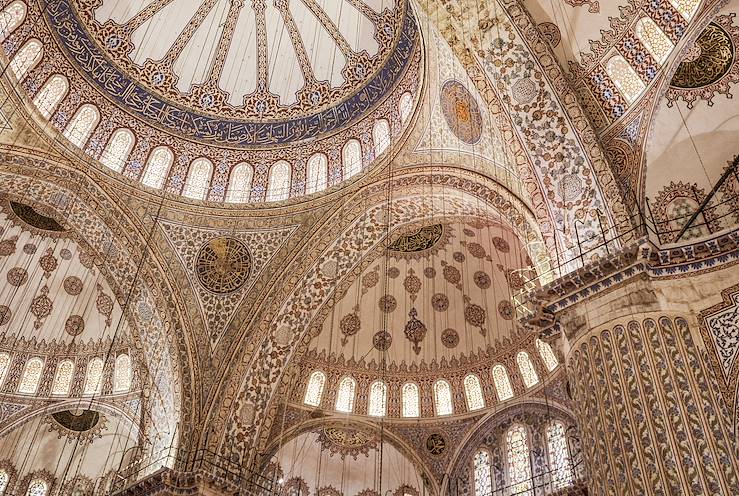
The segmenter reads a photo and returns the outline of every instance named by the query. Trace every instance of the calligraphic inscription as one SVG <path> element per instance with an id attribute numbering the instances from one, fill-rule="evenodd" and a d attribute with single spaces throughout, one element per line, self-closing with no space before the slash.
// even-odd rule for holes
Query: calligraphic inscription
<path id="1" fill-rule="evenodd" d="M 426 441 L 426 448 L 429 453 L 435 456 L 439 456 L 445 451 L 446 447 L 446 442 L 444 438 L 440 433 L 434 433 L 429 435 Z"/>
<path id="2" fill-rule="evenodd" d="M 700 88 L 717 82 L 729 71 L 734 60 L 734 48 L 729 34 L 721 27 L 714 23 L 710 23 L 704 30 L 679 66 L 671 82 L 671 86 L 686 89 Z"/>
<path id="3" fill-rule="evenodd" d="M 205 289 L 218 294 L 224 294 L 233 292 L 241 288 L 246 282 L 251 272 L 252 264 L 252 257 L 246 246 L 238 240 L 228 237 L 219 237 L 209 241 L 200 249 L 195 262 L 195 269 L 198 279 Z"/>
<path id="4" fill-rule="evenodd" d="M 441 223 L 423 227 L 412 233 L 399 236 L 392 244 L 388 246 L 388 250 L 393 251 L 407 253 L 421 252 L 433 248 L 442 237 L 444 233 L 444 227 Z"/>

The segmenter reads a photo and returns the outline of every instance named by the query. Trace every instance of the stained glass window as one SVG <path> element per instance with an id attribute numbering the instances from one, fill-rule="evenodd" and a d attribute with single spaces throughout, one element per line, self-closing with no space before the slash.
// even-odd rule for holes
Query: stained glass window
<path id="1" fill-rule="evenodd" d="M 362 167 L 362 156 L 361 145 L 359 141 L 351 138 L 344 146 L 342 152 L 342 163 L 344 175 L 344 179 L 347 179 L 355 175 L 361 171 Z"/>
<path id="2" fill-rule="evenodd" d="M 492 372 L 494 382 L 499 400 L 504 401 L 513 397 L 513 391 L 507 371 L 503 365 L 497 365 L 493 367 Z"/>
<path id="3" fill-rule="evenodd" d="M 390 137 L 391 133 L 388 121 L 384 119 L 379 119 L 374 124 L 372 133 L 375 152 L 375 156 L 378 157 L 387 150 L 390 144 Z"/>
<path id="4" fill-rule="evenodd" d="M 22 23 L 25 18 L 27 10 L 25 3 L 19 1 L 15 1 L 5 8 L 0 15 L 0 41 L 2 41 L 18 27 Z"/>
<path id="5" fill-rule="evenodd" d="M 453 408 L 451 388 L 448 382 L 444 380 L 438 380 L 434 385 L 434 397 L 437 415 L 451 415 L 453 412 Z"/>
<path id="6" fill-rule="evenodd" d="M 28 490 L 26 494 L 28 496 L 47 496 L 48 490 L 48 484 L 44 480 L 38 479 L 34 479 L 29 485 Z"/>
<path id="7" fill-rule="evenodd" d="M 125 392 L 130 390 L 131 386 L 131 362 L 128 354 L 122 353 L 116 357 L 114 373 L 114 379 L 113 392 Z"/>
<path id="8" fill-rule="evenodd" d="M 44 364 L 43 360 L 36 357 L 27 361 L 18 388 L 18 393 L 29 394 L 35 394 L 39 385 Z"/>
<path id="9" fill-rule="evenodd" d="M 213 168 L 211 162 L 204 158 L 197 158 L 190 166 L 184 189 L 182 194 L 186 197 L 199 200 L 205 200 L 209 190 Z"/>
<path id="10" fill-rule="evenodd" d="M 554 352 L 549 344 L 539 339 L 537 339 L 535 343 L 538 351 L 545 365 L 550 372 L 554 370 L 558 365 L 558 360 Z"/>
<path id="11" fill-rule="evenodd" d="M 401 97 L 399 103 L 399 112 L 402 125 L 406 123 L 412 112 L 413 106 L 413 95 L 409 92 L 405 92 Z"/>
<path id="12" fill-rule="evenodd" d="M 420 413 L 419 402 L 419 393 L 418 386 L 413 383 L 407 383 L 403 385 L 402 392 L 402 416 L 405 417 L 412 418 L 419 417 Z"/>
<path id="13" fill-rule="evenodd" d="M 74 363 L 70 360 L 63 360 L 58 364 L 55 376 L 53 381 L 51 393 L 54 395 L 65 395 L 69 394 L 70 387 L 72 382 L 74 369 Z"/>
<path id="14" fill-rule="evenodd" d="M 278 201 L 286 199 L 289 197 L 291 176 L 291 168 L 289 163 L 285 161 L 277 161 L 270 169 L 267 192 L 267 201 Z"/>
<path id="15" fill-rule="evenodd" d="M 10 478 L 9 474 L 4 470 L 0 470 L 0 495 L 4 495 L 8 485 Z"/>
<path id="16" fill-rule="evenodd" d="M 374 381 L 370 387 L 370 392 L 368 414 L 371 416 L 383 417 L 386 415 L 387 395 L 387 387 L 385 383 L 381 381 Z"/>
<path id="17" fill-rule="evenodd" d="M 563 422 L 558 421 L 554 421 L 547 427 L 546 434 L 548 446 L 549 460 L 550 470 L 552 474 L 552 489 L 559 489 L 571 485 L 573 481 L 573 475 Z"/>
<path id="18" fill-rule="evenodd" d="M 10 67 L 18 80 L 22 82 L 29 70 L 30 70 L 38 63 L 42 55 L 42 45 L 40 41 L 36 39 L 31 39 L 16 53 L 10 63 Z"/>
<path id="19" fill-rule="evenodd" d="M 246 163 L 240 163 L 234 167 L 231 173 L 229 183 L 226 199 L 227 202 L 238 203 L 245 203 L 249 201 L 252 184 L 253 174 L 252 167 Z"/>
<path id="20" fill-rule="evenodd" d="M 464 385 L 467 404 L 469 412 L 483 408 L 485 407 L 485 403 L 479 378 L 473 374 L 468 374 L 464 380 Z"/>
<path id="21" fill-rule="evenodd" d="M 68 82 L 67 78 L 61 75 L 53 75 L 35 96 L 33 102 L 36 107 L 43 116 L 47 119 L 51 117 L 59 104 L 68 91 Z"/>
<path id="22" fill-rule="evenodd" d="M 100 394 L 102 384 L 103 362 L 101 358 L 96 357 L 91 360 L 88 365 L 85 383 L 83 391 L 85 395 Z"/>
<path id="23" fill-rule="evenodd" d="M 670 2 L 676 10 L 678 10 L 683 17 L 687 20 L 691 20 L 695 13 L 700 3 L 700 0 L 670 0 Z"/>
<path id="24" fill-rule="evenodd" d="M 134 135 L 129 129 L 121 128 L 115 131 L 111 136 L 101 156 L 100 161 L 109 168 L 119 173 L 123 168 L 131 150 L 134 144 Z"/>
<path id="25" fill-rule="evenodd" d="M 10 356 L 6 353 L 0 353 L 0 385 L 2 385 L 10 365 Z"/>
<path id="26" fill-rule="evenodd" d="M 493 495 L 491 461 L 489 451 L 482 449 L 477 452 L 473 460 L 474 480 L 474 496 L 488 496 Z"/>
<path id="27" fill-rule="evenodd" d="M 606 71 L 611 79 L 617 87 L 628 103 L 632 103 L 639 97 L 646 87 L 644 83 L 639 77 L 636 72 L 620 54 L 609 59 L 606 65 Z"/>
<path id="28" fill-rule="evenodd" d="M 304 404 L 317 407 L 320 406 L 321 401 L 326 378 L 325 374 L 320 371 L 314 371 L 311 375 L 309 379 L 305 394 Z"/>
<path id="29" fill-rule="evenodd" d="M 96 107 L 91 104 L 86 104 L 80 107 L 68 124 L 64 131 L 65 137 L 78 147 L 83 149 L 95 127 L 99 121 L 99 113 Z"/>
<path id="30" fill-rule="evenodd" d="M 524 383 L 526 387 L 531 387 L 535 385 L 539 382 L 539 379 L 535 369 L 527 352 L 522 351 L 517 354 L 516 360 Z"/>
<path id="31" fill-rule="evenodd" d="M 174 159 L 174 156 L 170 149 L 162 146 L 154 149 L 148 159 L 142 180 L 143 184 L 157 189 L 162 188 Z"/>
<path id="32" fill-rule="evenodd" d="M 306 194 L 309 194 L 324 190 L 327 184 L 328 168 L 328 162 L 327 157 L 323 154 L 314 154 L 309 160 L 307 164 L 306 189 Z"/>
<path id="33" fill-rule="evenodd" d="M 338 388 L 336 400 L 336 410 L 341 412 L 350 413 L 353 411 L 356 383 L 352 377 L 344 377 L 340 383 Z"/>
<path id="34" fill-rule="evenodd" d="M 674 48 L 674 45 L 667 35 L 662 31 L 652 19 L 648 17 L 644 17 L 639 20 L 635 27 L 636 35 L 659 64 L 663 65 Z"/>
<path id="35" fill-rule="evenodd" d="M 526 429 L 520 425 L 514 425 L 507 433 L 506 437 L 508 476 L 511 493 L 520 496 L 532 496 L 532 475 Z"/>

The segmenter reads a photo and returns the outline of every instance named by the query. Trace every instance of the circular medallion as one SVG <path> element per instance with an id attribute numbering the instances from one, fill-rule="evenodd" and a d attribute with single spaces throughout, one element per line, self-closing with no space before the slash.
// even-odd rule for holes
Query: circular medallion
<path id="1" fill-rule="evenodd" d="M 444 438 L 441 434 L 437 433 L 433 433 L 429 435 L 426 441 L 426 448 L 429 453 L 434 456 L 438 456 L 442 454 L 446 449 L 446 442 Z"/>
<path id="2" fill-rule="evenodd" d="M 473 279 L 476 285 L 481 289 L 486 289 L 490 288 L 491 284 L 491 280 L 490 276 L 486 273 L 482 271 L 478 271 L 474 273 Z"/>
<path id="3" fill-rule="evenodd" d="M 63 286 L 68 295 L 77 296 L 82 292 L 83 288 L 83 283 L 78 277 L 74 276 L 69 276 L 64 279 Z"/>
<path id="4" fill-rule="evenodd" d="M 498 311 L 501 317 L 506 320 L 513 320 L 514 316 L 514 310 L 512 304 L 507 300 L 505 301 L 501 301 L 498 306 Z"/>
<path id="5" fill-rule="evenodd" d="M 696 41 L 695 45 L 688 57 L 681 62 L 671 81 L 671 86 L 684 89 L 691 89 L 700 88 L 715 83 L 728 73 L 734 60 L 734 48 L 732 44 L 730 35 L 721 27 L 714 23 L 710 23 Z"/>
<path id="6" fill-rule="evenodd" d="M 9 256 L 15 253 L 16 247 L 16 238 L 11 238 L 0 241 L 0 256 Z"/>
<path id="7" fill-rule="evenodd" d="M 552 48 L 556 48 L 560 44 L 561 40 L 561 33 L 557 25 L 551 22 L 543 22 L 537 25 L 544 39 Z"/>
<path id="8" fill-rule="evenodd" d="M 66 320 L 65 325 L 65 332 L 70 335 L 74 337 L 80 335 L 84 330 L 85 325 L 84 321 L 82 317 L 78 315 L 72 315 Z"/>
<path id="9" fill-rule="evenodd" d="M 72 253 L 69 249 L 63 248 L 60 252 L 60 256 L 63 260 L 68 261 L 72 259 Z"/>
<path id="10" fill-rule="evenodd" d="M 7 276 L 7 281 L 11 286 L 20 287 L 28 281 L 28 273 L 25 268 L 19 267 L 14 267 L 8 271 Z"/>
<path id="11" fill-rule="evenodd" d="M 390 333 L 386 331 L 378 331 L 373 337 L 373 344 L 376 349 L 380 351 L 387 351 L 390 347 L 392 343 L 392 337 Z"/>
<path id="12" fill-rule="evenodd" d="M 356 314 L 352 313 L 343 317 L 340 322 L 340 329 L 341 333 L 345 336 L 351 336 L 356 334 L 360 330 L 361 326 L 361 322 L 359 317 Z"/>
<path id="13" fill-rule="evenodd" d="M 453 257 L 454 261 L 460 263 L 464 262 L 465 258 L 465 255 L 461 252 L 458 251 L 453 253 Z"/>
<path id="14" fill-rule="evenodd" d="M 391 295 L 384 295 L 379 299 L 378 304 L 380 310 L 385 313 L 389 313 L 395 310 L 397 306 L 397 302 L 395 298 Z"/>
<path id="15" fill-rule="evenodd" d="M 214 293 L 225 294 L 239 290 L 246 282 L 250 276 L 252 265 L 252 257 L 246 246 L 236 239 L 228 237 L 220 237 L 211 240 L 205 244 L 201 248 L 196 258 L 195 269 L 198 279 L 204 288 Z"/>
<path id="16" fill-rule="evenodd" d="M 478 104 L 475 99 L 461 82 L 454 80 L 450 80 L 445 82 L 441 90 L 441 108 L 447 124 L 457 138 L 466 143 L 471 144 L 475 144 L 480 140 L 482 132 L 482 116 Z"/>
<path id="17" fill-rule="evenodd" d="M 508 253 L 510 250 L 510 246 L 509 244 L 504 238 L 500 237 L 495 237 L 492 239 L 493 245 L 498 251 L 499 251 L 503 253 Z"/>
<path id="18" fill-rule="evenodd" d="M 445 347 L 450 349 L 454 348 L 458 345 L 459 341 L 459 335 L 454 329 L 448 328 L 442 332 L 441 339 L 442 343 Z"/>
<path id="19" fill-rule="evenodd" d="M 486 251 L 484 247 L 478 243 L 474 242 L 469 242 L 471 243 L 467 243 L 467 249 L 472 256 L 476 258 L 481 259 L 486 256 Z"/>
<path id="20" fill-rule="evenodd" d="M 431 267 L 428 267 L 424 269 L 424 276 L 428 278 L 433 278 L 436 276 L 436 272 L 435 268 Z"/>
<path id="21" fill-rule="evenodd" d="M 441 293 L 437 293 L 432 296 L 431 303 L 434 310 L 441 312 L 446 311 L 449 307 L 449 299 L 445 294 Z"/>
<path id="22" fill-rule="evenodd" d="M 28 243 L 23 246 L 23 252 L 28 255 L 32 255 L 36 253 L 37 249 L 36 245 L 32 243 Z"/>
<path id="23" fill-rule="evenodd" d="M 399 277 L 400 273 L 399 269 L 396 267 L 390 267 L 387 272 L 388 276 L 393 279 Z"/>

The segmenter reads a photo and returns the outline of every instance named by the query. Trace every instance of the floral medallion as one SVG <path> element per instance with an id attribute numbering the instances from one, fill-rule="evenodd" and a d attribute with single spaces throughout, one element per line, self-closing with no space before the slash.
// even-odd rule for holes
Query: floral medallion
<path id="1" fill-rule="evenodd" d="M 23 285 L 27 282 L 29 277 L 26 269 L 21 267 L 14 267 L 8 271 L 7 276 L 7 281 L 10 285 L 15 287 L 19 287 Z"/>
<path id="2" fill-rule="evenodd" d="M 489 275 L 483 271 L 476 271 L 473 276 L 474 283 L 481 289 L 487 289 L 491 287 L 491 279 Z"/>
<path id="3" fill-rule="evenodd" d="M 390 295 L 385 295 L 379 298 L 378 305 L 380 310 L 385 313 L 389 313 L 394 311 L 397 307 L 397 302 L 394 296 Z"/>
<path id="4" fill-rule="evenodd" d="M 78 277 L 74 276 L 69 276 L 64 279 L 63 284 L 64 289 L 66 293 L 72 296 L 77 296 L 82 292 L 83 288 L 83 282 Z"/>
<path id="5" fill-rule="evenodd" d="M 459 335 L 454 329 L 448 328 L 442 332 L 441 339 L 442 343 L 446 348 L 453 349 L 458 345 L 459 341 Z"/>
<path id="6" fill-rule="evenodd" d="M 376 349 L 380 351 L 387 351 L 390 347 L 392 343 L 392 337 L 390 333 L 386 331 L 379 331 L 373 335 L 373 344 Z"/>
<path id="7" fill-rule="evenodd" d="M 446 311 L 449 307 L 449 300 L 446 294 L 441 293 L 437 293 L 432 296 L 431 301 L 433 309 L 437 311 L 442 312 Z"/>
<path id="8" fill-rule="evenodd" d="M 252 256 L 247 247 L 239 240 L 229 237 L 219 237 L 210 240 L 202 246 L 195 260 L 195 272 L 200 283 L 206 290 L 218 294 L 226 294 L 234 292 L 242 288 L 250 276 L 252 267 Z"/>
<path id="9" fill-rule="evenodd" d="M 448 126 L 457 138 L 468 144 L 475 144 L 480 140 L 482 133 L 483 120 L 478 103 L 473 96 L 461 82 L 454 80 L 449 80 L 444 83 L 441 90 L 441 106 L 443 114 Z"/>
<path id="10" fill-rule="evenodd" d="M 72 315 L 66 320 L 65 325 L 65 332 L 69 335 L 75 337 L 79 335 L 84 331 L 85 325 L 83 317 L 79 315 Z"/>

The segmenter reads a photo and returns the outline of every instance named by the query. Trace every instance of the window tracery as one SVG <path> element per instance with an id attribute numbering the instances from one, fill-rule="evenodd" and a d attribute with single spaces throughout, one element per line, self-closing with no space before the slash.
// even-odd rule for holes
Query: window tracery
<path id="1" fill-rule="evenodd" d="M 99 394 L 101 391 L 103 367 L 103 363 L 101 358 L 95 357 L 88 364 L 83 394 L 88 395 Z"/>
<path id="2" fill-rule="evenodd" d="M 643 17 L 637 23 L 635 27 L 635 32 L 637 37 L 660 65 L 663 65 L 674 48 L 674 44 L 652 19 L 648 17 Z"/>
<path id="3" fill-rule="evenodd" d="M 55 376 L 53 381 L 51 393 L 54 395 L 65 395 L 69 394 L 70 389 L 73 377 L 74 367 L 74 363 L 70 360 L 63 360 L 58 364 Z"/>
<path id="4" fill-rule="evenodd" d="M 517 355 L 516 360 L 525 386 L 530 387 L 535 386 L 539 381 L 538 375 L 527 352 L 521 350 Z"/>
<path id="5" fill-rule="evenodd" d="M 101 156 L 100 161 L 109 168 L 114 171 L 119 172 L 122 170 L 132 148 L 134 143 L 134 134 L 128 129 L 124 128 L 120 128 L 113 133 L 106 146 Z"/>
<path id="6" fill-rule="evenodd" d="M 375 121 L 372 132 L 375 153 L 375 157 L 379 157 L 386 151 L 390 144 L 390 134 L 391 136 L 390 127 L 388 121 L 384 119 L 380 119 Z"/>
<path id="7" fill-rule="evenodd" d="M 514 425 L 507 433 L 506 437 L 507 459 L 509 483 L 511 489 L 511 493 L 522 496 L 532 496 L 532 476 L 528 443 L 526 429 L 521 425 Z"/>
<path id="8" fill-rule="evenodd" d="M 559 364 L 558 360 L 554 352 L 549 344 L 539 339 L 538 338 L 535 342 L 536 347 L 548 371 L 552 372 Z"/>
<path id="9" fill-rule="evenodd" d="M 474 411 L 485 407 L 485 403 L 479 378 L 473 374 L 469 374 L 464 379 L 465 394 L 469 411 Z"/>
<path id="10" fill-rule="evenodd" d="M 83 148 L 87 142 L 94 129 L 97 125 L 99 121 L 99 111 L 93 104 L 85 104 L 79 108 L 64 130 L 63 134 L 69 141 L 79 148 Z"/>
<path id="11" fill-rule="evenodd" d="M 405 92 L 401 97 L 399 101 L 399 112 L 402 125 L 405 124 L 409 118 L 412 112 L 413 108 L 413 95 L 409 92 Z"/>
<path id="12" fill-rule="evenodd" d="M 453 408 L 451 388 L 448 382 L 440 378 L 434 385 L 434 397 L 436 409 L 436 414 L 440 416 L 447 415 L 451 415 L 453 412 Z"/>
<path id="13" fill-rule="evenodd" d="M 571 485 L 573 481 L 573 476 L 568 447 L 567 444 L 564 424 L 559 421 L 554 421 L 547 427 L 546 436 L 548 445 L 549 461 L 550 469 L 552 473 L 552 489 L 560 489 Z"/>
<path id="14" fill-rule="evenodd" d="M 362 165 L 362 156 L 361 145 L 359 141 L 355 139 L 350 139 L 344 146 L 342 150 L 342 163 L 344 175 L 344 180 L 352 177 L 361 171 Z"/>
<path id="15" fill-rule="evenodd" d="M 68 81 L 66 77 L 57 74 L 51 77 L 33 99 L 33 103 L 39 111 L 46 119 L 50 119 L 57 107 L 68 91 Z"/>
<path id="16" fill-rule="evenodd" d="M 343 378 L 338 387 L 336 402 L 336 410 L 340 412 L 351 413 L 353 410 L 355 398 L 356 381 L 351 377 L 348 376 Z"/>
<path id="17" fill-rule="evenodd" d="M 0 496 L 4 495 L 8 486 L 10 478 L 10 476 L 7 471 L 0 469 Z"/>
<path id="18" fill-rule="evenodd" d="M 229 183 L 226 199 L 227 202 L 238 203 L 245 203 L 249 201 L 252 186 L 253 174 L 252 167 L 246 163 L 240 163 L 232 170 Z"/>
<path id="19" fill-rule="evenodd" d="M 610 58 L 606 65 L 606 71 L 611 79 L 629 104 L 633 103 L 641 94 L 646 88 L 644 83 L 630 64 L 621 55 L 617 55 Z"/>
<path id="20" fill-rule="evenodd" d="M 43 360 L 37 357 L 34 357 L 27 361 L 18 388 L 18 392 L 24 394 L 35 394 L 39 385 L 44 364 Z"/>
<path id="21" fill-rule="evenodd" d="M 700 0 L 670 0 L 670 2 L 677 11 L 687 20 L 691 20 L 695 14 L 700 3 Z"/>
<path id="22" fill-rule="evenodd" d="M 145 185 L 158 189 L 162 188 L 171 166 L 174 160 L 174 155 L 168 147 L 162 146 L 154 149 L 148 159 L 142 181 Z"/>
<path id="23" fill-rule="evenodd" d="M 209 188 L 213 169 L 211 162 L 204 158 L 197 158 L 190 166 L 183 192 L 184 196 L 192 199 L 201 200 L 206 199 Z"/>
<path id="24" fill-rule="evenodd" d="M 514 396 L 513 391 L 508 374 L 504 366 L 499 364 L 493 367 L 492 371 L 493 379 L 499 400 L 502 401 L 508 400 Z"/>
<path id="25" fill-rule="evenodd" d="M 290 164 L 285 161 L 277 161 L 270 169 L 267 192 L 267 201 L 279 201 L 287 199 L 289 196 L 290 191 L 291 171 Z"/>
<path id="26" fill-rule="evenodd" d="M 5 377 L 9 368 L 10 362 L 10 355 L 6 353 L 0 353 L 0 385 L 4 384 Z"/>
<path id="27" fill-rule="evenodd" d="M 386 416 L 387 394 L 387 387 L 385 383 L 381 381 L 374 381 L 370 387 L 370 393 L 368 414 L 371 416 L 382 417 Z"/>
<path id="28" fill-rule="evenodd" d="M 316 407 L 320 406 L 321 401 L 326 379 L 326 377 L 324 373 L 320 371 L 314 371 L 311 375 L 308 382 L 304 399 L 304 404 Z"/>
<path id="29" fill-rule="evenodd" d="M 489 451 L 482 449 L 475 454 L 473 461 L 474 487 L 474 496 L 491 496 L 493 493 L 492 478 L 491 461 Z"/>
<path id="30" fill-rule="evenodd" d="M 418 386 L 414 383 L 407 383 L 403 385 L 402 392 L 402 417 L 414 418 L 419 417 L 420 413 L 419 402 L 419 393 Z"/>
<path id="31" fill-rule="evenodd" d="M 122 353 L 116 357 L 114 373 L 114 381 L 113 392 L 125 392 L 130 390 L 131 386 L 131 362 L 128 354 Z"/>
<path id="32" fill-rule="evenodd" d="M 47 496 L 48 490 L 48 486 L 47 482 L 41 479 L 33 479 L 29 485 L 27 493 L 26 492 L 27 496 Z"/>
<path id="33" fill-rule="evenodd" d="M 26 16 L 27 10 L 26 4 L 20 1 L 15 1 L 6 7 L 0 14 L 0 42 L 4 41 L 24 20 Z"/>
<path id="34" fill-rule="evenodd" d="M 309 194 L 321 191 L 325 189 L 327 184 L 328 168 L 328 162 L 327 158 L 324 154 L 321 153 L 312 155 L 307 164 L 306 187 L 306 194 Z"/>
<path id="35" fill-rule="evenodd" d="M 10 67 L 18 80 L 22 81 L 30 70 L 40 61 L 43 51 L 41 42 L 36 39 L 31 39 L 16 53 L 10 63 Z"/>

